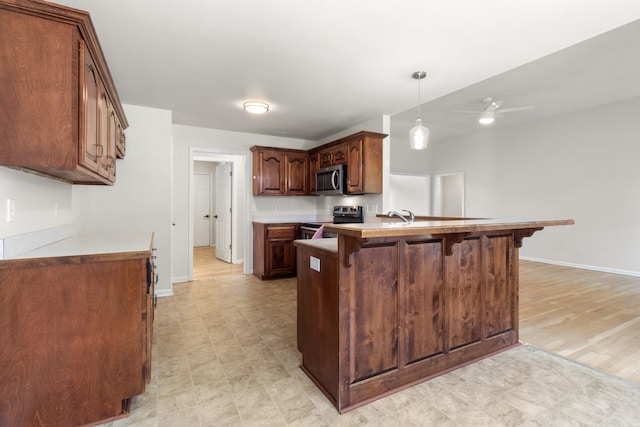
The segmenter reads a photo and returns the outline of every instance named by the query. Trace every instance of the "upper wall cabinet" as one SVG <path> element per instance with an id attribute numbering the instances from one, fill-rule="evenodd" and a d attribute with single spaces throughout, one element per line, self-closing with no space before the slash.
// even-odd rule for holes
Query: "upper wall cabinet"
<path id="1" fill-rule="evenodd" d="M 310 150 L 310 156 L 317 156 L 319 167 L 347 163 L 346 194 L 370 194 L 382 192 L 382 141 L 388 135 L 372 132 L 362 131 Z M 311 186 L 311 194 L 315 193 L 315 174 Z M 330 163 L 326 162 L 331 159 Z"/>
<path id="2" fill-rule="evenodd" d="M 114 184 L 116 159 L 125 155 L 124 130 L 129 126 L 88 13 L 47 2 L 32 0 L 0 0 L 0 147 L 0 165 L 22 168 L 78 184 Z"/>
<path id="3" fill-rule="evenodd" d="M 316 169 L 323 167 L 341 164 L 346 164 L 346 194 L 373 194 L 382 192 L 382 143 L 387 134 L 362 131 L 357 133 L 323 145 L 308 151 L 256 146 L 250 148 L 253 153 L 253 195 L 316 195 Z"/>
<path id="4" fill-rule="evenodd" d="M 252 165 L 253 175 L 253 195 L 304 195 L 308 194 L 308 156 L 306 151 L 254 146 L 250 148 L 253 153 Z"/>
<path id="5" fill-rule="evenodd" d="M 347 147 L 343 144 L 332 145 L 323 149 L 318 152 L 319 156 L 319 167 L 322 168 L 347 163 Z"/>

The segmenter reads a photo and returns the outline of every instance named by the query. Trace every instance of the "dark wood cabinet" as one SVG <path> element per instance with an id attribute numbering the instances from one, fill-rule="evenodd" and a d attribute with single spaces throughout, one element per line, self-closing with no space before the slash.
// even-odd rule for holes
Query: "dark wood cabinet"
<path id="1" fill-rule="evenodd" d="M 317 185 L 316 176 L 316 172 L 319 167 L 319 153 L 315 152 L 310 152 L 308 157 L 309 167 L 309 176 L 308 180 L 309 184 L 309 194 L 313 195 L 316 193 Z"/>
<path id="2" fill-rule="evenodd" d="M 285 190 L 285 194 L 290 195 L 304 195 L 308 194 L 308 156 L 306 152 L 299 152 L 289 152 L 285 153 L 285 162 L 286 167 L 285 180 L 286 185 Z"/>
<path id="3" fill-rule="evenodd" d="M 62 426 L 91 425 L 128 416 L 130 398 L 144 393 L 151 376 L 151 350 L 155 279 L 150 234 L 90 238 L 86 236 L 65 240 L 37 250 L 20 258 L 0 261 L 0 385 L 0 418 L 0 426 L 46 425 L 51 427 Z M 104 247 L 115 248 L 106 254 L 95 249 Z"/>
<path id="4" fill-rule="evenodd" d="M 383 139 L 388 135 L 372 132 L 362 131 L 312 149 L 310 155 L 319 155 L 318 167 L 324 167 L 339 164 L 346 164 L 346 190 L 347 194 L 370 194 L 382 192 L 382 160 L 383 154 L 382 145 Z M 314 188 L 311 194 L 316 193 Z M 315 183 L 315 171 L 313 177 Z"/>
<path id="5" fill-rule="evenodd" d="M 319 166 L 320 168 L 347 163 L 347 147 L 342 143 L 337 144 L 332 144 L 328 147 L 324 148 L 319 151 Z"/>
<path id="6" fill-rule="evenodd" d="M 254 256 L 253 261 L 254 274 L 262 280 L 269 279 L 287 277 L 292 277 L 296 275 L 296 249 L 294 245 L 294 241 L 297 237 L 299 227 L 297 223 L 272 223 L 268 224 L 256 222 L 253 223 L 253 252 Z"/>
<path id="7" fill-rule="evenodd" d="M 299 196 L 316 194 L 316 172 L 319 168 L 342 164 L 346 164 L 346 194 L 382 193 L 382 141 L 388 135 L 365 131 L 357 133 L 323 145 L 308 151 L 256 146 L 252 147 L 253 195 Z"/>
<path id="8" fill-rule="evenodd" d="M 124 156 L 124 131 L 128 124 L 90 19 L 88 13 L 51 3 L 32 0 L 0 1 L 0 59 L 3 83 L 0 87 L 0 151 L 0 165 L 16 167 L 80 184 L 112 184 L 115 180 L 115 158 Z"/>
<path id="9" fill-rule="evenodd" d="M 386 135 L 367 132 L 360 132 L 347 138 L 346 144 L 347 146 L 347 192 L 350 194 L 361 194 L 382 193 L 382 142 Z"/>
<path id="10" fill-rule="evenodd" d="M 308 194 L 308 155 L 306 151 L 302 150 L 294 150 L 255 146 L 250 148 L 253 153 L 252 161 L 253 181 L 253 195 L 304 195 Z"/>

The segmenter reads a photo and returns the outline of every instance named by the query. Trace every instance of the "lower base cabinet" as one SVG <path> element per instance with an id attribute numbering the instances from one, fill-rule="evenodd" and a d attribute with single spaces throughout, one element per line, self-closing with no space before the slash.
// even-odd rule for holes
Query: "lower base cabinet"
<path id="1" fill-rule="evenodd" d="M 296 274 L 296 250 L 293 242 L 298 234 L 299 223 L 265 223 L 253 222 L 253 262 L 254 274 L 262 280 L 289 277 L 294 277 Z"/>
<path id="2" fill-rule="evenodd" d="M 130 398 L 144 393 L 151 376 L 151 336 L 153 316 L 155 275 L 152 254 L 152 237 L 148 233 L 146 238 L 138 240 L 132 251 L 28 258 L 0 261 L 0 426 L 66 426 L 93 425 L 128 416 Z"/>

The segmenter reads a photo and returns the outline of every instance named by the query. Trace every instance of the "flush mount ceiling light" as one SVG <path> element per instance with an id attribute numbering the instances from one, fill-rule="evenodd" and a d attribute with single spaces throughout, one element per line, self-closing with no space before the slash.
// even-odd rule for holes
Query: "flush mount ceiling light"
<path id="1" fill-rule="evenodd" d="M 426 71 L 417 71 L 412 74 L 412 78 L 418 80 L 418 118 L 416 121 L 416 126 L 411 129 L 409 133 L 410 148 L 416 150 L 426 149 L 429 141 L 429 136 L 430 132 L 428 128 L 422 125 L 422 122 L 420 116 L 420 92 L 421 80 L 426 77 Z"/>
<path id="2" fill-rule="evenodd" d="M 243 104 L 243 109 L 248 112 L 254 114 L 263 114 L 269 111 L 269 105 L 266 103 L 258 101 L 248 101 L 244 103 Z"/>

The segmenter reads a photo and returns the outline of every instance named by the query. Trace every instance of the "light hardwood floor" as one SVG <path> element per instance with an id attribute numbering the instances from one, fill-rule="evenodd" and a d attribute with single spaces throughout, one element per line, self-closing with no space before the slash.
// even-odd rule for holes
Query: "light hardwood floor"
<path id="1" fill-rule="evenodd" d="M 640 383 L 640 278 L 526 261 L 520 261 L 520 340 L 567 358 L 621 377 Z M 215 258 L 215 248 L 194 248 L 194 280 L 199 280 L 231 275 L 243 275 L 243 266 L 225 263 Z"/>
<path id="2" fill-rule="evenodd" d="M 222 276 L 235 275 L 239 275 L 243 274 L 243 264 L 233 264 L 227 263 L 216 258 L 215 247 L 195 247 L 193 250 L 193 276 L 194 280 L 200 280 L 213 278 Z"/>
<path id="3" fill-rule="evenodd" d="M 554 353 L 627 379 L 640 383 L 640 277 L 627 276 L 525 261 L 520 261 L 520 339 Z"/>

